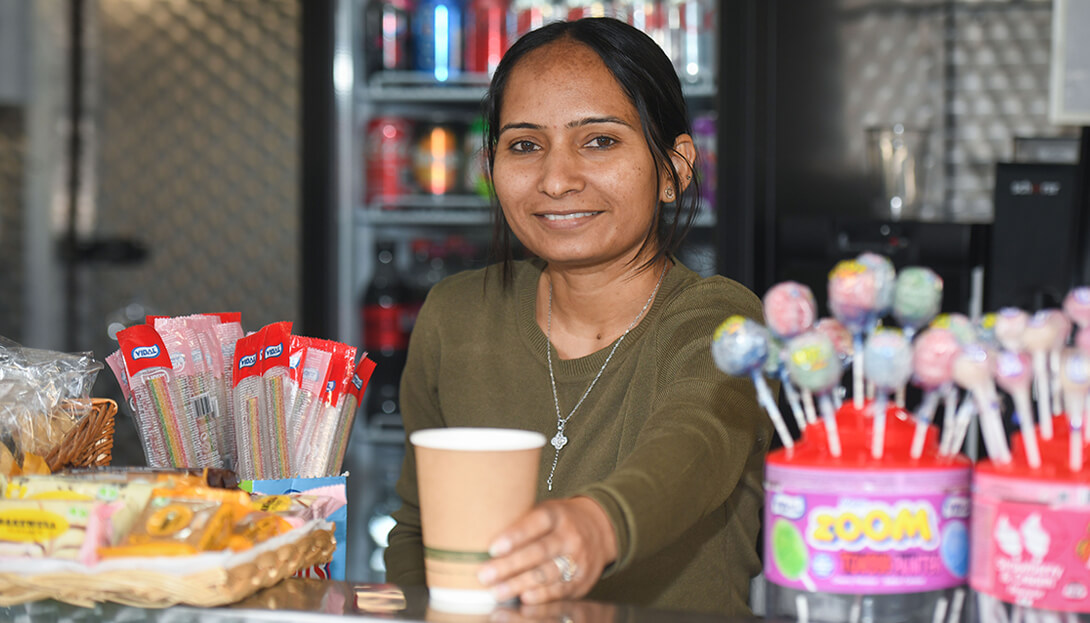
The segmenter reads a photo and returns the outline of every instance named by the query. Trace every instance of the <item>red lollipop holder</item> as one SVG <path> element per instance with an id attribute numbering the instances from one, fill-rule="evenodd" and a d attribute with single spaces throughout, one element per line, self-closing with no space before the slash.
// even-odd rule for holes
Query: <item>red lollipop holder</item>
<path id="1" fill-rule="evenodd" d="M 1086 470 L 1072 471 L 1068 463 L 1071 432 L 1064 415 L 1054 419 L 1052 440 L 1039 439 L 1043 464 L 1037 470 L 1028 467 L 1020 432 L 1011 438 L 1012 463 L 996 464 L 986 459 L 978 462 L 974 471 L 972 506 L 970 585 L 973 589 L 1008 603 L 1054 611 L 1090 613 L 1090 474 Z"/>
<path id="2" fill-rule="evenodd" d="M 971 464 L 964 456 L 938 457 L 938 430 L 929 426 L 923 455 L 918 460 L 910 457 L 911 442 L 916 426 L 904 409 L 889 405 L 883 458 L 871 457 L 874 422 L 869 401 L 861 410 L 848 401 L 836 413 L 842 449 L 841 457 L 831 456 L 823 423 L 808 426 L 793 449 L 778 449 L 766 458 L 765 546 L 765 576 L 776 586 L 803 591 L 838 594 L 889 595 L 940 591 L 965 585 L 968 569 L 968 534 Z"/>

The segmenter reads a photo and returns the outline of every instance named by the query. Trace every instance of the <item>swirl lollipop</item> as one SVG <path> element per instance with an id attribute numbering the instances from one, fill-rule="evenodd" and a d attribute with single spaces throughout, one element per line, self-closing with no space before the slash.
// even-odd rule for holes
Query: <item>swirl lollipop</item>
<path id="1" fill-rule="evenodd" d="M 736 315 L 730 317 L 721 324 L 714 333 L 711 347 L 713 358 L 718 368 L 725 373 L 734 376 L 748 376 L 755 385 L 759 402 L 769 415 L 785 448 L 793 448 L 793 440 L 775 401 L 761 372 L 769 353 L 769 336 L 767 330 L 759 324 L 741 316 Z"/>
<path id="2" fill-rule="evenodd" d="M 1012 397 L 1018 417 L 1028 465 L 1034 469 L 1039 468 L 1041 464 L 1040 452 L 1034 425 L 1034 418 L 1030 394 L 1032 379 L 1031 362 L 1028 356 L 1023 353 L 1014 353 L 1010 351 L 1003 351 L 998 355 L 995 376 L 996 383 Z"/>
<path id="3" fill-rule="evenodd" d="M 854 347 L 853 336 L 844 325 L 834 318 L 827 317 L 819 320 L 814 327 L 817 331 L 826 334 L 832 341 L 842 368 L 846 368 L 851 365 L 854 355 Z M 832 394 L 835 407 L 839 409 L 841 402 L 840 388 L 838 387 Z"/>
<path id="4" fill-rule="evenodd" d="M 766 294 L 763 301 L 763 308 L 766 325 L 773 336 L 780 340 L 787 340 L 808 330 L 813 326 L 817 313 L 817 306 L 811 290 L 803 284 L 789 281 L 774 285 Z M 802 431 L 806 424 L 798 394 L 787 373 L 785 366 L 779 366 L 777 372 L 792 412 Z"/>
<path id="5" fill-rule="evenodd" d="M 841 456 L 841 447 L 835 412 L 830 399 L 829 394 L 839 381 L 841 374 L 841 369 L 831 340 L 823 334 L 811 331 L 791 339 L 786 346 L 787 353 L 786 364 L 791 377 L 799 386 L 808 390 L 818 397 L 819 406 L 825 426 L 830 453 L 835 457 Z"/>
<path id="6" fill-rule="evenodd" d="M 1090 326 L 1090 287 L 1082 286 L 1073 289 L 1068 293 L 1063 302 L 1062 307 L 1063 311 L 1074 324 L 1081 328 Z"/>
<path id="7" fill-rule="evenodd" d="M 878 283 L 873 269 L 856 260 L 844 260 L 835 265 L 828 278 L 828 296 L 830 312 L 853 334 L 853 348 L 855 355 L 853 359 L 853 403 L 857 409 L 862 409 L 864 397 L 863 376 L 863 338 L 871 320 L 876 315 L 879 303 Z"/>
<path id="8" fill-rule="evenodd" d="M 1012 307 L 1006 307 L 999 310 L 995 320 L 995 336 L 1003 349 L 1013 352 L 1023 351 L 1022 336 L 1029 319 L 1028 314 L 1020 309 Z"/>
<path id="9" fill-rule="evenodd" d="M 958 340 L 963 346 L 979 342 L 976 329 L 968 317 L 963 314 L 957 313 L 945 313 L 937 315 L 930 325 L 931 327 L 947 329 L 953 333 Z"/>
<path id="10" fill-rule="evenodd" d="M 1056 339 L 1057 327 L 1049 318 L 1047 313 L 1037 312 L 1028 321 L 1022 334 L 1022 343 L 1025 349 L 1031 354 L 1038 405 L 1038 415 L 1041 437 L 1046 440 L 1052 439 L 1053 435 L 1051 397 L 1047 360 L 1049 351 L 1053 348 Z"/>
<path id="11" fill-rule="evenodd" d="M 889 314 L 894 304 L 897 274 L 893 264 L 887 257 L 871 252 L 864 252 L 857 257 L 857 261 L 873 270 L 876 287 L 876 306 L 870 319 L 871 330 L 876 324 L 878 319 Z"/>
<path id="12" fill-rule="evenodd" d="M 892 313 L 894 318 L 904 329 L 906 338 L 911 340 L 917 331 L 928 324 L 940 311 L 942 301 L 943 281 L 940 276 L 930 269 L 923 267 L 906 267 L 897 275 L 894 291 Z"/>
<path id="13" fill-rule="evenodd" d="M 865 376 L 876 387 L 876 397 L 872 409 L 874 418 L 872 448 L 872 458 L 881 459 L 884 452 L 886 413 L 888 394 L 895 392 L 907 382 L 912 373 L 912 350 L 909 342 L 901 332 L 896 330 L 880 329 L 871 334 L 867 339 L 865 345 Z"/>
<path id="14" fill-rule="evenodd" d="M 961 351 L 961 346 L 953 333 L 945 329 L 929 328 L 921 332 L 914 343 L 912 360 L 914 381 L 923 391 L 923 396 L 915 414 L 916 427 L 910 452 L 912 458 L 917 459 L 921 457 L 927 430 L 932 420 L 939 398 L 948 394 L 953 382 L 953 362 Z M 953 420 L 948 417 L 943 420 L 947 430 L 952 430 Z"/>
<path id="15" fill-rule="evenodd" d="M 1076 472 L 1082 470 L 1083 456 L 1083 423 L 1084 410 L 1090 385 L 1090 358 L 1076 349 L 1068 349 L 1064 356 L 1061 377 L 1065 404 L 1070 426 L 1069 465 L 1071 471 Z"/>
<path id="16" fill-rule="evenodd" d="M 993 356 L 984 348 L 976 344 L 964 345 L 962 353 L 954 360 L 953 375 L 955 382 L 971 393 L 980 417 L 982 435 L 990 458 L 997 463 L 1009 463 L 1011 459 L 1010 451 L 1004 433 L 999 409 L 997 392 L 992 377 Z"/>

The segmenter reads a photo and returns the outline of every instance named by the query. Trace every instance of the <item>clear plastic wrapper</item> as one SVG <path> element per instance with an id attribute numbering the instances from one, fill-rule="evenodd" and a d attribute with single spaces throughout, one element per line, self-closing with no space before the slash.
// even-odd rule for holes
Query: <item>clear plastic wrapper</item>
<path id="1" fill-rule="evenodd" d="M 334 444 L 332 450 L 328 455 L 329 460 L 321 476 L 327 476 L 334 475 L 340 472 L 347 449 L 356 414 L 371 375 L 376 367 L 375 361 L 368 359 L 366 351 L 361 357 L 351 378 L 348 388 L 348 392 L 341 410 L 334 436 Z"/>
<path id="2" fill-rule="evenodd" d="M 352 374 L 356 349 L 342 344 L 337 344 L 330 363 L 330 372 L 321 399 L 321 404 L 308 425 L 303 442 L 305 451 L 298 470 L 298 475 L 305 477 L 318 477 L 326 475 L 325 471 L 333 446 L 341 411 L 344 405 L 346 389 Z"/>
<path id="3" fill-rule="evenodd" d="M 290 457 L 292 451 L 287 439 L 288 425 L 288 416 L 291 406 L 288 401 L 291 382 L 288 366 L 288 346 L 290 337 L 291 323 L 281 322 L 264 327 L 259 333 L 263 336 L 263 342 L 261 362 L 263 387 L 265 392 L 265 409 L 262 413 L 263 447 L 267 459 L 265 463 L 271 470 L 269 478 L 281 478 L 291 475 Z"/>
<path id="4" fill-rule="evenodd" d="M 259 362 L 262 345 L 262 334 L 256 333 L 237 340 L 234 355 L 233 381 L 234 385 L 233 395 L 237 452 L 237 461 L 236 470 L 241 480 L 267 478 L 270 474 L 264 463 L 265 456 L 262 450 L 262 414 L 264 410 L 265 395 Z"/>
<path id="5" fill-rule="evenodd" d="M 304 337 L 292 336 L 292 342 L 298 345 L 300 361 L 297 367 L 298 372 L 296 376 L 298 385 L 289 420 L 289 435 L 292 440 L 292 471 L 299 475 L 306 466 L 302 463 L 307 453 L 307 444 L 318 421 L 322 405 L 321 397 L 330 375 L 333 352 L 333 343 Z"/>
<path id="6" fill-rule="evenodd" d="M 181 319 L 159 319 L 156 328 L 166 346 L 171 361 L 183 408 L 184 428 L 194 431 L 190 442 L 194 452 L 187 467 L 222 467 L 218 449 L 218 409 L 211 374 L 205 365 L 204 356 L 194 333 Z"/>

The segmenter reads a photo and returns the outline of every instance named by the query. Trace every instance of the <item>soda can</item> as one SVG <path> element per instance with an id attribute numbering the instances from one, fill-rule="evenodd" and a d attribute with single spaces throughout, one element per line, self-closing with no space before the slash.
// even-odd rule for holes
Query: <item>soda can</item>
<path id="1" fill-rule="evenodd" d="M 417 137 L 413 154 L 413 173 L 417 185 L 423 193 L 433 195 L 445 195 L 455 192 L 460 184 L 460 171 L 461 151 L 456 130 L 452 123 L 430 123 L 421 128 Z"/>
<path id="2" fill-rule="evenodd" d="M 364 31 L 364 56 L 369 73 L 388 70 L 408 70 L 412 68 L 410 54 L 410 19 L 412 8 L 410 0 L 375 0 L 367 4 L 364 15 L 365 26 Z"/>
<path id="3" fill-rule="evenodd" d="M 416 69 L 432 74 L 437 82 L 444 82 L 460 73 L 463 68 L 463 32 L 464 0 L 420 0 L 413 18 L 413 45 Z"/>
<path id="4" fill-rule="evenodd" d="M 465 67 L 468 72 L 487 74 L 491 76 L 508 46 L 507 26 L 509 5 L 508 0 L 471 0 L 467 12 L 467 33 Z"/>
<path id="5" fill-rule="evenodd" d="M 514 23 L 512 40 L 515 40 L 530 31 L 541 27 L 549 23 L 563 19 L 562 7 L 552 0 L 513 0 L 511 11 Z"/>
<path id="6" fill-rule="evenodd" d="M 395 197 L 410 194 L 413 190 L 410 174 L 412 158 L 413 124 L 406 118 L 394 116 L 380 116 L 372 119 L 368 125 L 364 142 L 366 170 L 365 200 L 369 203 L 384 197 Z"/>

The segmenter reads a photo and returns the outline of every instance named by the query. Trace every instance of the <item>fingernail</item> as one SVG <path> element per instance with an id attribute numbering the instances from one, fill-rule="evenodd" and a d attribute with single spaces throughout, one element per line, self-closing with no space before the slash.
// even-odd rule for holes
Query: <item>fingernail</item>
<path id="1" fill-rule="evenodd" d="M 498 602 L 503 602 L 512 597 L 509 591 L 509 587 L 505 584 L 501 584 L 493 587 L 492 592 L 494 599 Z"/>
<path id="2" fill-rule="evenodd" d="M 478 573 L 478 579 L 482 584 L 489 585 L 495 581 L 496 573 L 493 569 L 485 567 L 481 569 Z"/>
<path id="3" fill-rule="evenodd" d="M 493 557 L 496 557 L 506 555 L 511 550 L 511 542 L 505 538 L 500 538 L 493 543 L 488 553 Z"/>

